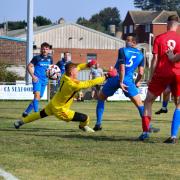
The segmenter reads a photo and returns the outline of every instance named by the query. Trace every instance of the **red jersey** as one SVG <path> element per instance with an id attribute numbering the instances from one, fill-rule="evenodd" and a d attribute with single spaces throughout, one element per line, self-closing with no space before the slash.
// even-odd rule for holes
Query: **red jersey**
<path id="1" fill-rule="evenodd" d="M 174 31 L 169 31 L 167 32 L 162 34 L 156 37 L 154 43 L 153 50 L 153 54 L 158 54 L 158 60 L 157 65 L 155 70 L 155 74 L 156 73 L 162 76 L 168 76 L 173 72 L 171 71 L 175 69 L 175 72 L 178 68 L 180 71 L 180 62 L 176 63 L 172 63 L 168 58 L 168 57 L 166 53 L 169 48 L 174 49 L 173 51 L 175 54 L 180 52 L 180 36 Z"/>

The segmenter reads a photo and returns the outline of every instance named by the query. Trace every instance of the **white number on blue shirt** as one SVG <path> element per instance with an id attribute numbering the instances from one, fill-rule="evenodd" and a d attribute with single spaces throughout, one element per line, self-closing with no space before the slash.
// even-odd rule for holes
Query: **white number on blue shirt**
<path id="1" fill-rule="evenodd" d="M 133 59 L 135 59 L 137 57 L 133 55 L 132 57 L 131 55 L 131 59 L 130 57 L 128 64 L 124 65 L 127 67 L 131 67 L 133 64 Z"/>

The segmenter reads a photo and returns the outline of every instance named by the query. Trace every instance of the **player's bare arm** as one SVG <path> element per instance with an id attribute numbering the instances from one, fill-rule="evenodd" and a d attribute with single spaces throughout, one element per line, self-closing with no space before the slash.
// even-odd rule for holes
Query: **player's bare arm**
<path id="1" fill-rule="evenodd" d="M 138 68 L 138 75 L 135 82 L 135 83 L 138 88 L 141 84 L 141 82 L 144 72 L 144 68 L 145 67 L 141 66 L 139 67 Z"/>
<path id="2" fill-rule="evenodd" d="M 31 63 L 29 63 L 27 67 L 27 69 L 32 78 L 33 82 L 37 82 L 38 80 L 38 79 L 34 74 L 34 65 Z"/>
<path id="3" fill-rule="evenodd" d="M 127 86 L 123 83 L 125 74 L 125 65 L 124 64 L 120 64 L 120 80 L 119 84 L 120 82 L 120 87 L 123 91 L 127 92 Z"/>

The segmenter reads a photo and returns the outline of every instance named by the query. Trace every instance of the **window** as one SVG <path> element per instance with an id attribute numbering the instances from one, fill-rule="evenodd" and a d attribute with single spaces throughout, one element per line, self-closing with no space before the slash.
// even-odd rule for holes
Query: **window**
<path id="1" fill-rule="evenodd" d="M 124 26 L 124 34 L 128 33 L 127 32 L 127 26 Z"/>
<path id="2" fill-rule="evenodd" d="M 133 33 L 133 25 L 130 25 L 129 28 L 129 33 Z"/>
<path id="3" fill-rule="evenodd" d="M 146 24 L 145 27 L 145 32 L 150 32 L 150 24 Z"/>
<path id="4" fill-rule="evenodd" d="M 97 59 L 97 54 L 92 53 L 88 53 L 90 54 L 87 54 L 87 62 L 88 62 L 93 59 Z"/>

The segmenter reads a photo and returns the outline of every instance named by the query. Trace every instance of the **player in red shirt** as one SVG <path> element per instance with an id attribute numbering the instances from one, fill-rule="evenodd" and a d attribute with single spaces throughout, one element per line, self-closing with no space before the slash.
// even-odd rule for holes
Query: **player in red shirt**
<path id="1" fill-rule="evenodd" d="M 153 56 L 151 68 L 151 73 L 150 80 L 148 86 L 148 90 L 144 105 L 144 115 L 142 118 L 142 122 L 143 132 L 139 137 L 140 140 L 144 140 L 148 138 L 149 138 L 149 124 L 151 120 L 152 112 L 152 105 L 156 98 L 158 96 L 163 92 L 168 85 L 171 87 L 172 94 L 174 95 L 175 99 L 176 109 L 174 113 L 173 120 L 174 121 L 179 121 L 178 124 L 180 125 L 180 118 L 178 119 L 180 116 L 180 103 L 178 103 L 178 100 L 180 96 L 180 75 L 176 72 L 180 71 L 180 64 L 179 62 L 175 63 L 169 60 L 167 55 L 166 53 L 170 48 L 175 54 L 179 52 L 180 52 L 180 37 L 176 32 L 178 28 L 178 17 L 175 15 L 173 15 L 168 17 L 167 24 L 167 32 L 160 35 L 155 38 L 153 49 Z M 177 127 L 176 129 L 176 133 L 173 129 L 171 132 L 171 136 L 168 140 L 168 142 L 172 143 L 176 142 L 177 131 Z"/>

